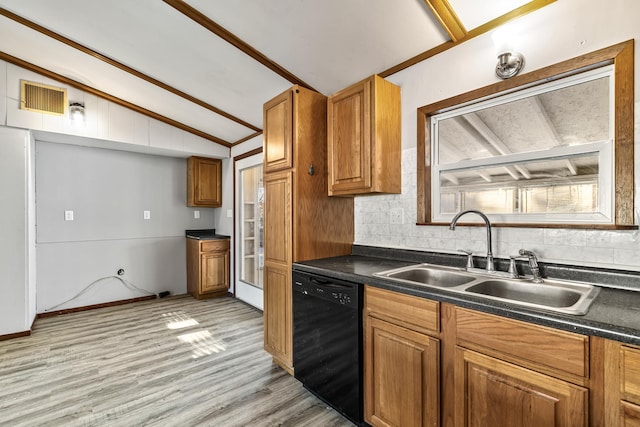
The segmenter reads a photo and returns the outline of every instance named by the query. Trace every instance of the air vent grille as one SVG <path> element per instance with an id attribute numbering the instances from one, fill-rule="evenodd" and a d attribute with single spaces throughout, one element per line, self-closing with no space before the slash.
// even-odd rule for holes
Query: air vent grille
<path id="1" fill-rule="evenodd" d="M 21 80 L 21 99 L 20 108 L 26 110 L 39 112 L 58 115 L 64 115 L 67 103 L 67 93 L 66 89 L 28 81 Z"/>

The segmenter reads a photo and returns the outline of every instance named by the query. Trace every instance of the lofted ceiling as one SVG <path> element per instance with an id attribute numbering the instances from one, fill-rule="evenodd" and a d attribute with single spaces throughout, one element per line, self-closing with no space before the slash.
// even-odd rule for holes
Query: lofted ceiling
<path id="1" fill-rule="evenodd" d="M 0 59 L 43 74 L 60 82 L 97 95 L 225 146 L 231 146 L 260 134 L 262 130 L 262 104 L 296 83 L 328 95 L 375 73 L 385 77 L 496 27 L 504 22 L 542 7 L 556 0 L 393 0 L 185 0 L 83 0 L 0 0 Z"/>

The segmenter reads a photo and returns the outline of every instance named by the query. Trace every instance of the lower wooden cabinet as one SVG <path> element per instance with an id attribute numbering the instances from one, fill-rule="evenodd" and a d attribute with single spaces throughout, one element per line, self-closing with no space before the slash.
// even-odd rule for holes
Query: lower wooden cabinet
<path id="1" fill-rule="evenodd" d="M 290 269 L 271 265 L 269 262 L 265 262 L 264 273 L 265 282 L 269 285 L 264 287 L 264 347 L 273 357 L 276 362 L 288 372 L 292 373 L 293 360 L 292 355 L 292 318 L 291 273 Z"/>
<path id="2" fill-rule="evenodd" d="M 588 389 L 504 361 L 462 348 L 458 348 L 456 364 L 456 418 L 460 421 L 457 425 L 476 427 L 548 426 L 581 427 L 588 425 Z"/>
<path id="3" fill-rule="evenodd" d="M 228 239 L 212 240 L 200 240 L 187 238 L 187 291 L 194 297 L 199 299 L 223 296 L 227 295 L 229 287 L 230 276 L 229 272 L 230 266 L 230 242 Z"/>
<path id="4" fill-rule="evenodd" d="M 606 340 L 459 307 L 454 305 L 372 287 L 365 285 L 364 322 L 364 352 L 365 420 L 373 426 L 512 427 L 618 427 L 640 426 L 640 349 Z"/>
<path id="5" fill-rule="evenodd" d="M 365 315 L 364 358 L 365 420 L 373 426 L 419 427 L 440 425 L 440 340 L 436 337 L 439 333 L 439 303 L 427 300 L 367 286 L 365 290 Z"/>
<path id="6" fill-rule="evenodd" d="M 369 316 L 366 320 L 365 376 L 365 419 L 373 426 L 387 426 L 410 427 L 439 426 L 439 340 Z"/>
<path id="7" fill-rule="evenodd" d="M 607 427 L 640 427 L 640 348 L 608 340 L 606 344 L 606 375 L 609 379 L 605 396 Z"/>

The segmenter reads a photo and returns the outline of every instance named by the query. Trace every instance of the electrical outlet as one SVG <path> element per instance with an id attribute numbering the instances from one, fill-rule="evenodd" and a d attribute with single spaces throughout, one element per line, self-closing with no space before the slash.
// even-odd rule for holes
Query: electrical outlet
<path id="1" fill-rule="evenodd" d="M 227 217 L 229 218 L 233 218 L 233 210 L 231 209 L 227 209 Z"/>
<path id="2" fill-rule="evenodd" d="M 195 219 L 199 219 L 200 217 L 200 212 L 199 210 L 195 210 L 194 213 L 194 217 Z"/>
<path id="3" fill-rule="evenodd" d="M 404 222 L 404 209 L 402 208 L 394 208 L 389 211 L 389 216 L 391 225 L 392 224 L 403 224 Z"/>
<path id="4" fill-rule="evenodd" d="M 72 210 L 65 210 L 64 213 L 64 220 L 67 221 L 73 221 L 74 219 L 74 211 Z"/>
<path id="5" fill-rule="evenodd" d="M 149 220 L 151 217 L 150 211 L 149 210 L 145 210 L 144 212 L 143 210 L 143 217 L 145 220 Z"/>

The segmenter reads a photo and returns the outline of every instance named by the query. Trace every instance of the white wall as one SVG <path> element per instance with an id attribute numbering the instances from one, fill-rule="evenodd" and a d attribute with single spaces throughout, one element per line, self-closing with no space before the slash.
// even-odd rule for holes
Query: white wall
<path id="1" fill-rule="evenodd" d="M 58 82 L 12 64 L 0 60 L 0 105 L 0 125 L 4 125 L 37 131 L 40 140 L 71 144 L 94 146 L 121 150 L 180 157 L 197 155 L 221 158 L 226 158 L 230 155 L 228 148 L 146 116 L 96 96 L 71 87 L 66 87 Z M 67 88 L 69 102 L 82 102 L 85 106 L 85 123 L 76 125 L 65 115 L 61 116 L 34 112 L 20 109 L 20 79 Z"/>
<path id="2" fill-rule="evenodd" d="M 96 280 L 113 275 L 122 267 L 126 271 L 122 277 L 136 286 L 154 293 L 169 291 L 173 294 L 186 294 L 186 250 L 184 229 L 215 228 L 214 209 L 186 207 L 186 159 L 176 158 L 37 141 L 36 146 L 37 244 L 37 312 L 74 307 L 139 297 L 147 294 L 126 287 L 117 279 L 104 280 L 80 297 L 62 306 L 57 305 L 74 296 Z M 73 210 L 74 221 L 65 221 L 64 210 Z M 151 211 L 149 221 L 143 218 L 143 210 Z M 200 219 L 194 219 L 194 210 L 200 211 Z"/>
<path id="3" fill-rule="evenodd" d="M 472 250 L 481 256 L 486 253 L 485 230 L 478 227 L 459 227 L 453 232 L 446 227 L 416 226 L 416 143 L 417 139 L 416 108 L 496 82 L 494 71 L 496 56 L 490 34 L 485 34 L 387 78 L 402 87 L 402 195 L 356 197 L 355 205 L 355 244 L 386 246 L 453 252 L 460 248 Z M 631 39 L 640 40 L 640 2 L 633 0 L 561 0 L 515 21 L 521 33 L 516 47 L 527 58 L 524 73 Z M 494 231 L 494 255 L 501 257 L 513 255 L 522 247 L 536 251 L 542 260 L 575 264 L 587 264 L 618 268 L 640 270 L 640 235 L 638 231 L 610 231 L 501 228 Z M 640 62 L 640 46 L 636 42 L 635 51 L 635 166 L 635 199 L 636 213 L 640 210 Z M 402 208 L 404 213 L 404 224 L 392 225 L 389 221 L 389 211 L 393 208 Z"/>
<path id="4" fill-rule="evenodd" d="M 29 264 L 33 259 L 31 240 L 33 233 L 33 225 L 28 222 L 32 190 L 29 189 L 30 179 L 29 155 L 31 150 L 31 141 L 28 132 L 0 127 L 0 198 L 2 206 L 0 213 L 0 283 L 0 335 L 28 331 L 34 318 L 30 281 L 35 279 L 29 275 L 32 271 Z"/>
<path id="5" fill-rule="evenodd" d="M 0 240 L 0 254 L 11 254 L 1 258 L 16 265 L 1 287 L 6 310 L 0 305 L 0 335 L 29 330 L 36 312 L 81 306 L 137 297 L 143 294 L 114 279 L 102 281 L 68 304 L 58 305 L 77 294 L 97 279 L 113 275 L 122 267 L 125 271 L 124 278 L 135 285 L 155 293 L 167 290 L 174 293 L 186 293 L 185 252 L 184 230 L 191 228 L 215 228 L 219 209 L 200 209 L 200 220 L 193 219 L 193 209 L 186 207 L 186 156 L 197 155 L 227 159 L 230 149 L 68 86 L 69 100 L 85 103 L 85 124 L 73 124 L 68 117 L 36 113 L 19 109 L 19 86 L 22 79 L 63 87 L 57 82 L 0 60 L 0 144 L 7 134 L 14 138 L 3 146 L 0 160 L 12 166 L 2 169 L 2 201 L 20 207 L 25 226 Z M 63 211 L 72 208 L 77 216 L 74 222 L 63 222 Z M 0 225 L 11 224 L 8 218 L 18 211 L 5 209 Z M 38 233 L 36 237 L 36 195 L 33 188 L 38 185 Z M 15 134 L 26 139 L 21 150 L 16 149 Z M 152 219 L 142 223 L 142 210 L 151 210 Z M 37 176 L 34 138 L 38 140 Z M 15 243 L 16 233 L 23 237 L 20 243 Z M 10 202 L 20 194 L 19 204 Z M 224 199 L 233 199 L 229 192 Z"/>

